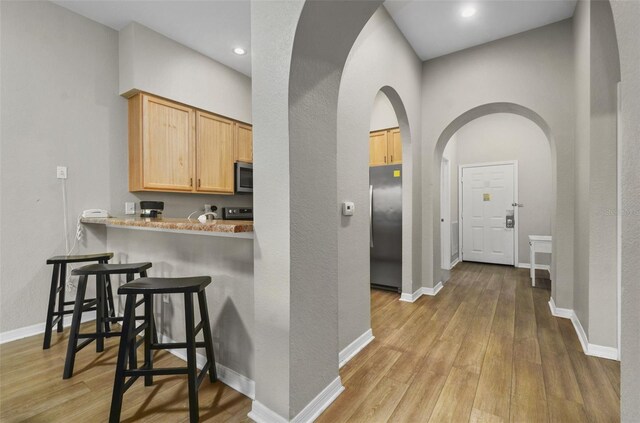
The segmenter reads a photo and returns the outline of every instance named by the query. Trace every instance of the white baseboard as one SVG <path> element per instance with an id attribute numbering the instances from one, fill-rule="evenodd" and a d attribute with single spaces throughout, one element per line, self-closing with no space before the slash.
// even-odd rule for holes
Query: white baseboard
<path id="1" fill-rule="evenodd" d="M 268 408 L 258 401 L 254 400 L 252 404 L 252 408 L 248 417 L 258 423 L 310 423 L 316 420 L 319 415 L 344 391 L 339 375 L 325 388 L 299 413 L 290 421 Z"/>
<path id="2" fill-rule="evenodd" d="M 292 419 L 292 423 L 310 423 L 316 420 L 325 409 L 335 401 L 335 400 L 345 389 L 341 382 L 340 376 L 338 376 L 322 391 L 299 413 Z"/>
<path id="3" fill-rule="evenodd" d="M 460 262 L 459 258 L 456 258 L 450 265 L 450 270 L 452 270 L 456 265 L 460 263 Z"/>
<path id="4" fill-rule="evenodd" d="M 616 348 L 604 346 L 589 343 L 587 335 L 578 318 L 574 310 L 556 307 L 554 299 L 550 298 L 549 305 L 552 315 L 556 317 L 570 319 L 573 325 L 584 352 L 587 355 L 619 361 L 619 356 L 618 349 Z"/>
<path id="5" fill-rule="evenodd" d="M 412 294 L 410 293 L 402 293 L 400 299 L 400 301 L 413 303 L 414 302 L 422 295 L 422 287 L 417 290 Z"/>
<path id="6" fill-rule="evenodd" d="M 223 365 L 216 363 L 216 368 L 218 379 L 223 383 L 237 391 L 252 399 L 255 399 L 255 382 L 243 375 Z M 186 351 L 183 349 L 168 349 L 167 351 L 186 362 Z M 201 370 L 206 362 L 206 357 L 198 352 L 196 356 L 197 367 Z M 161 343 L 172 343 L 177 342 L 165 335 L 161 335 Z"/>
<path id="7" fill-rule="evenodd" d="M 252 405 L 252 410 L 248 413 L 248 417 L 257 423 L 288 423 L 288 419 L 284 418 L 261 403 L 257 400 L 253 400 Z"/>
<path id="8" fill-rule="evenodd" d="M 535 267 L 537 271 L 538 270 L 545 270 L 550 271 L 550 265 L 538 264 L 537 263 Z M 518 263 L 517 266 L 519 268 L 531 269 L 531 264 L 529 263 Z"/>
<path id="9" fill-rule="evenodd" d="M 441 281 L 436 284 L 436 286 L 432 288 L 428 287 L 422 287 L 417 290 L 412 294 L 406 293 L 402 293 L 401 296 L 400 301 L 413 303 L 420 297 L 423 295 L 436 296 L 443 287 L 443 282 Z"/>
<path id="10" fill-rule="evenodd" d="M 349 361 L 355 356 L 371 342 L 375 338 L 372 333 L 372 329 L 370 329 L 361 335 L 341 351 L 339 353 L 339 368 L 341 368 Z"/>
<path id="11" fill-rule="evenodd" d="M 442 288 L 443 288 L 443 284 L 441 280 L 433 288 L 423 287 L 422 288 L 423 294 L 426 295 L 433 296 L 437 295 Z"/>
<path id="12" fill-rule="evenodd" d="M 0 333 L 0 345 L 9 342 L 44 333 L 45 327 L 45 322 L 33 325 L 8 331 Z M 95 309 L 94 311 L 83 312 L 82 321 L 85 322 L 95 320 L 96 314 Z M 71 314 L 63 316 L 63 326 L 68 328 L 71 324 Z M 56 329 L 54 328 L 54 334 Z"/>

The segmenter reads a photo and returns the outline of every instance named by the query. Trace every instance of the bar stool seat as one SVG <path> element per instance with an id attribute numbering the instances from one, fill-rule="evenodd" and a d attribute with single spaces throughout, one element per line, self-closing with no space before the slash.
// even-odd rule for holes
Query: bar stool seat
<path id="1" fill-rule="evenodd" d="M 125 264 L 100 263 L 88 265 L 73 270 L 72 275 L 82 276 L 83 275 L 106 275 L 135 273 L 139 274 L 147 270 L 152 267 L 152 263 L 148 262 L 141 263 L 123 263 Z"/>
<path id="2" fill-rule="evenodd" d="M 101 253 L 80 255 L 67 255 L 55 256 L 48 259 L 45 263 L 54 265 L 50 289 L 44 335 L 43 349 L 49 349 L 51 344 L 52 330 L 55 325 L 58 333 L 63 331 L 63 319 L 65 315 L 73 313 L 71 309 L 67 310 L 66 306 L 74 305 L 76 301 L 65 301 L 65 286 L 67 275 L 67 264 L 96 261 L 100 263 L 106 263 L 115 255 L 111 252 L 105 252 Z M 56 296 L 58 301 L 56 312 Z M 109 306 L 114 303 L 111 299 Z M 110 281 L 107 286 L 110 290 Z M 84 301 L 89 302 L 94 299 Z"/>
<path id="3" fill-rule="evenodd" d="M 201 276 L 199 277 L 165 278 L 152 277 L 140 278 L 129 284 L 121 286 L 118 290 L 118 295 L 137 294 L 149 294 L 172 293 L 195 293 L 204 290 L 206 286 L 210 284 L 211 278 L 207 276 Z"/>
<path id="4" fill-rule="evenodd" d="M 46 263 L 48 264 L 65 263 L 73 263 L 95 261 L 110 260 L 114 255 L 111 251 L 106 253 L 102 253 L 81 255 L 67 255 L 55 256 L 48 259 Z"/>
<path id="5" fill-rule="evenodd" d="M 111 288 L 110 275 L 126 275 L 126 282 L 129 283 L 134 280 L 135 275 L 138 274 L 142 277 L 146 277 L 148 269 L 152 267 L 152 263 L 148 262 L 140 263 L 125 263 L 121 264 L 101 263 L 87 265 L 73 270 L 71 275 L 80 276 L 76 294 L 76 298 L 68 344 L 63 375 L 63 380 L 72 377 L 76 353 L 95 340 L 96 344 L 96 352 L 102 352 L 104 348 L 104 338 L 121 336 L 121 332 L 111 332 L 110 323 L 123 321 L 122 317 L 116 317 L 115 310 Z M 96 310 L 96 327 L 95 332 L 87 333 L 80 333 L 80 328 L 83 311 Z M 88 279 L 92 275 L 96 277 L 96 298 L 92 301 L 84 300 Z M 130 359 L 136 360 L 134 349 Z M 156 334 L 153 339 L 158 339 Z"/>
<path id="6" fill-rule="evenodd" d="M 208 372 L 210 382 L 215 382 L 217 378 L 211 331 L 205 292 L 206 286 L 210 284 L 211 278 L 206 275 L 196 277 L 170 278 L 141 278 L 118 288 L 118 294 L 126 296 L 126 301 L 112 399 L 109 423 L 119 423 L 124 394 L 140 376 L 144 376 L 146 386 L 153 385 L 153 375 L 167 375 L 186 374 L 188 381 L 189 409 L 189 422 L 199 422 L 198 389 Z M 153 339 L 152 335 L 155 331 L 153 300 L 155 294 L 184 294 L 186 342 L 159 343 Z M 165 368 L 153 368 L 152 350 L 186 348 L 187 367 Z M 131 349 L 137 348 L 136 336 L 144 330 L 144 365 L 138 369 L 137 362 L 129 359 L 129 365 L 127 369 L 127 357 L 131 357 Z M 138 294 L 144 295 L 144 323 L 137 327 L 135 312 Z M 205 348 L 207 360 L 199 374 L 196 365 L 196 348 Z M 193 293 L 197 294 L 201 321 L 195 326 L 193 297 Z M 203 332 L 204 342 L 195 341 L 199 331 Z"/>

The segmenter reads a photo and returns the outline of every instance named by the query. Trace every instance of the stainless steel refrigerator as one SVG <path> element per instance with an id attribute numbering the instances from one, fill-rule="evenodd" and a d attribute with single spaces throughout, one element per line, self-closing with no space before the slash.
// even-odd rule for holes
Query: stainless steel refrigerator
<path id="1" fill-rule="evenodd" d="M 402 165 L 397 165 L 370 167 L 370 279 L 372 287 L 391 290 L 401 292 L 402 278 Z"/>

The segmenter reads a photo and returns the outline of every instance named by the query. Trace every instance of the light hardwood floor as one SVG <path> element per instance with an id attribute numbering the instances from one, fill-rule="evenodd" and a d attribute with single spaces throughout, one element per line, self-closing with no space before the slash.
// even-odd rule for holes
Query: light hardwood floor
<path id="1" fill-rule="evenodd" d="M 602 422 L 619 422 L 619 366 L 617 362 L 584 356 L 570 321 L 551 317 L 548 306 L 549 291 L 530 288 L 527 270 L 462 262 L 455 269 L 450 280 L 436 297 L 422 297 L 413 304 L 399 302 L 397 294 L 372 290 L 372 327 L 376 339 L 340 371 L 345 390 L 317 421 L 322 423 L 345 422 L 497 422 L 501 421 Z M 117 341 L 108 339 L 105 353 L 95 354 L 90 346 L 78 354 L 75 377 L 65 381 L 61 378 L 67 339 L 66 333 L 55 336 L 52 348 L 46 351 L 41 350 L 42 335 L 0 345 L 0 421 L 5 422 L 47 422 L 106 421 L 110 402 Z M 183 376 L 156 377 L 158 383 L 146 389 L 139 380 L 125 395 L 122 421 L 188 422 L 186 382 Z M 207 422 L 248 422 L 249 399 L 220 383 L 212 384 L 204 381 L 199 395 L 201 420 Z M 165 352 L 157 352 L 158 366 L 180 366 L 184 363 Z"/>
<path id="2" fill-rule="evenodd" d="M 436 297 L 423 296 L 412 304 L 398 302 L 397 294 L 372 291 L 372 324 L 375 340 L 341 370 L 342 381 L 346 389 L 317 421 L 321 423 L 352 422 L 585 422 L 619 422 L 619 362 L 585 356 L 570 321 L 553 317 L 548 308 L 549 290 L 531 288 L 527 270 L 501 266 L 461 263 L 453 270 L 451 279 Z"/>

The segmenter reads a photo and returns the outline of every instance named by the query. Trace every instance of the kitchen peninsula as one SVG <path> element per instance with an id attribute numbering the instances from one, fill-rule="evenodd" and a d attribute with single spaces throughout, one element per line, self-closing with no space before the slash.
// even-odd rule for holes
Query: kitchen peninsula
<path id="1" fill-rule="evenodd" d="M 198 275 L 210 276 L 213 280 L 206 292 L 219 377 L 225 383 L 248 396 L 253 398 L 254 339 L 254 319 L 253 222 L 242 220 L 211 220 L 201 223 L 196 219 L 162 218 L 145 218 L 129 216 L 108 218 L 81 218 L 86 230 L 105 238 L 108 251 L 114 252 L 112 263 L 152 262 L 153 266 L 148 272 L 151 277 L 178 277 Z M 166 295 L 156 300 L 155 308 L 157 325 L 164 342 L 182 342 L 185 338 L 183 295 Z M 114 290 L 123 283 L 123 279 L 114 281 Z M 175 350 L 178 356 L 184 357 L 184 350 Z M 117 301 L 116 309 L 122 310 L 122 301 Z M 204 362 L 204 357 L 198 357 L 198 363 Z"/>
<path id="2" fill-rule="evenodd" d="M 110 217 L 108 218 L 81 218 L 81 222 L 85 224 L 100 224 L 110 227 L 162 231 L 166 231 L 178 233 L 189 233 L 216 236 L 223 236 L 253 239 L 253 221 L 245 220 L 209 220 L 204 223 L 200 223 L 197 219 L 169 218 L 153 218 L 131 217 L 117 218 L 119 217 Z"/>

